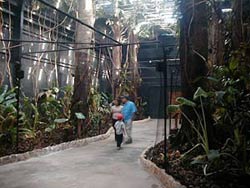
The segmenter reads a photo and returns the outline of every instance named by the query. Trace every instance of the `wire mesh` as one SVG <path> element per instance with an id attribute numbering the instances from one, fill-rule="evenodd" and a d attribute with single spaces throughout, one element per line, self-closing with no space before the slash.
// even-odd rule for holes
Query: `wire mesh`
<path id="1" fill-rule="evenodd" d="M 13 53 L 10 52 L 21 45 L 22 60 L 21 61 L 22 69 L 24 72 L 24 78 L 21 82 L 22 92 L 27 96 L 35 96 L 39 91 L 56 86 L 61 87 L 74 84 L 74 75 L 76 64 L 76 50 L 87 49 L 87 52 L 92 62 L 90 69 L 93 73 L 90 75 L 96 75 L 100 81 L 100 83 L 108 83 L 108 71 L 112 66 L 111 60 L 109 58 L 106 54 L 106 48 L 112 46 L 111 37 L 107 36 L 94 28 L 83 23 L 77 19 L 75 13 L 70 5 L 69 6 L 66 13 L 63 11 L 54 7 L 53 2 L 48 5 L 48 1 L 32 0 L 24 0 L 24 9 L 23 11 L 24 15 L 23 20 L 24 22 L 22 31 L 13 30 L 17 27 L 13 22 L 17 16 L 16 11 L 18 4 L 18 0 L 10 1 L 11 0 L 2 2 L 1 20 L 4 24 L 2 30 L 3 34 L 1 38 L 0 49 L 0 60 L 1 58 L 0 68 L 1 80 L 3 80 L 3 84 L 9 85 L 14 81 L 9 78 L 15 77 L 15 73 L 12 60 Z M 103 42 L 108 45 L 102 46 L 103 50 L 96 49 L 95 45 L 99 42 L 93 39 L 91 43 L 76 43 L 76 30 L 77 24 L 83 25 L 84 27 L 88 27 L 91 32 L 96 32 L 96 36 L 106 36 L 106 38 Z M 96 69 L 98 62 L 102 62 L 102 73 L 96 73 Z M 18 32 L 21 32 L 21 39 L 16 39 L 14 33 Z M 103 84 L 102 88 L 106 91 L 107 84 Z M 20 43 L 20 45 L 14 46 L 15 43 Z M 80 44 L 81 48 L 78 47 Z"/>

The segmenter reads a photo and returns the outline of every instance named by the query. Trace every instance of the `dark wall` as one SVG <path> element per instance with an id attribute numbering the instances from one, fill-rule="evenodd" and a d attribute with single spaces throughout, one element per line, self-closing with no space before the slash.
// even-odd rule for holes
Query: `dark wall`
<path id="1" fill-rule="evenodd" d="M 151 45 L 146 44 L 141 46 L 139 50 L 139 56 L 140 69 L 142 80 L 142 84 L 140 88 L 140 93 L 143 98 L 148 104 L 148 110 L 149 115 L 153 118 L 164 118 L 164 107 L 163 100 L 164 96 L 163 89 L 163 73 L 157 71 L 156 68 L 157 64 L 162 64 L 164 61 L 163 49 L 161 44 L 155 44 L 149 44 Z M 177 41 L 174 37 L 167 41 L 166 42 L 166 46 L 170 47 L 171 51 L 168 55 L 168 59 L 172 59 L 167 62 L 167 73 L 168 77 L 167 81 L 169 82 L 167 84 L 168 94 L 171 90 L 171 86 L 173 92 L 179 91 L 181 84 L 180 69 L 180 65 L 177 51 L 177 47 L 172 45 L 177 45 Z M 169 94 L 166 99 L 169 101 Z M 171 42 L 171 46 L 170 45 Z"/>

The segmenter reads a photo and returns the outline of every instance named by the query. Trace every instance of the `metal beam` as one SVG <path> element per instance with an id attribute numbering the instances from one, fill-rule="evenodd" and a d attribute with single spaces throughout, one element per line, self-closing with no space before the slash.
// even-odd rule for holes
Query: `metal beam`
<path id="1" fill-rule="evenodd" d="M 17 102 L 16 109 L 17 113 L 16 118 L 16 151 L 18 154 L 19 150 L 18 146 L 19 142 L 19 131 L 20 125 L 19 121 L 20 103 L 20 83 L 22 78 L 21 63 L 21 57 L 22 59 L 21 53 L 22 51 L 21 42 L 16 41 L 18 42 L 13 42 L 12 46 L 19 46 L 16 48 L 12 48 L 11 51 L 12 53 L 11 58 L 11 62 L 13 66 L 14 72 L 14 76 L 13 74 L 14 79 L 14 83 L 13 83 L 16 87 L 16 96 Z M 18 39 L 21 40 L 22 38 L 23 23 L 24 17 L 24 2 L 25 1 L 21 0 L 19 1 L 15 11 L 16 16 L 13 22 L 13 32 L 13 37 Z"/>
<path id="2" fill-rule="evenodd" d="M 107 38 L 114 42 L 118 44 L 122 44 L 121 43 L 109 36 L 102 32 L 87 24 L 73 16 L 72 16 L 69 14 L 55 7 L 49 3 L 43 0 L 36 0 L 43 4 L 51 8 L 52 9 L 57 10 L 55 11 L 59 12 L 69 18 L 70 18 L 75 21 L 89 28 L 99 34 L 106 37 Z"/>

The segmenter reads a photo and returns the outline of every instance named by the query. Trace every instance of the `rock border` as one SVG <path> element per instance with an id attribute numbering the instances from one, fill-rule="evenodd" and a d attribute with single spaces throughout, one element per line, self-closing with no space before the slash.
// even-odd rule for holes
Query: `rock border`
<path id="1" fill-rule="evenodd" d="M 146 171 L 148 172 L 157 178 L 162 184 L 165 188 L 185 188 L 187 187 L 181 184 L 177 181 L 171 176 L 167 174 L 166 174 L 164 170 L 156 166 L 156 164 L 155 164 L 149 160 L 146 159 L 146 152 L 153 146 L 149 146 L 151 147 L 146 148 L 143 152 L 140 157 L 140 162 Z"/>
<path id="2" fill-rule="evenodd" d="M 37 149 L 23 153 L 19 154 L 13 154 L 5 156 L 0 158 L 0 166 L 21 161 L 23 161 L 27 160 L 31 158 L 47 155 L 54 152 L 62 151 L 67 149 L 80 147 L 99 141 L 104 140 L 110 137 L 113 132 L 113 127 L 112 127 L 104 134 L 92 137 L 84 138 L 85 139 L 74 140 L 69 142 L 65 142 L 57 145 L 51 146 L 46 147 L 41 149 Z M 146 119 L 141 120 L 137 121 L 134 121 L 135 124 L 140 123 L 142 123 L 150 121 L 152 119 L 149 117 Z"/>
<path id="3" fill-rule="evenodd" d="M 41 149 L 37 149 L 27 152 L 19 154 L 13 154 L 5 156 L 0 158 L 0 166 L 21 161 L 23 161 L 27 160 L 31 158 L 42 156 L 55 152 L 62 151 L 67 149 L 80 147 L 99 141 L 104 140 L 110 137 L 113 131 L 113 129 L 112 127 L 104 134 L 92 137 L 84 138 L 85 139 L 74 140 L 69 142 L 65 142 L 57 145 L 51 146 L 46 147 Z"/>
<path id="4" fill-rule="evenodd" d="M 134 124 L 141 123 L 145 123 L 150 121 L 151 119 L 150 115 L 149 117 L 145 119 L 139 120 L 133 122 Z"/>

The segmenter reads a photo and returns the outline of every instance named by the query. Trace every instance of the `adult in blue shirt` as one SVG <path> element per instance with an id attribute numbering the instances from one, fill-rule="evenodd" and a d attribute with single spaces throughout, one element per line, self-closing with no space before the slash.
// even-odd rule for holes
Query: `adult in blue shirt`
<path id="1" fill-rule="evenodd" d="M 122 96 L 121 99 L 123 104 L 122 113 L 122 114 L 124 118 L 125 126 L 127 134 L 127 138 L 128 137 L 125 143 L 128 144 L 132 143 L 132 127 L 133 121 L 135 114 L 136 111 L 137 113 L 137 109 L 134 103 L 135 102 L 130 101 L 128 96 Z"/>

